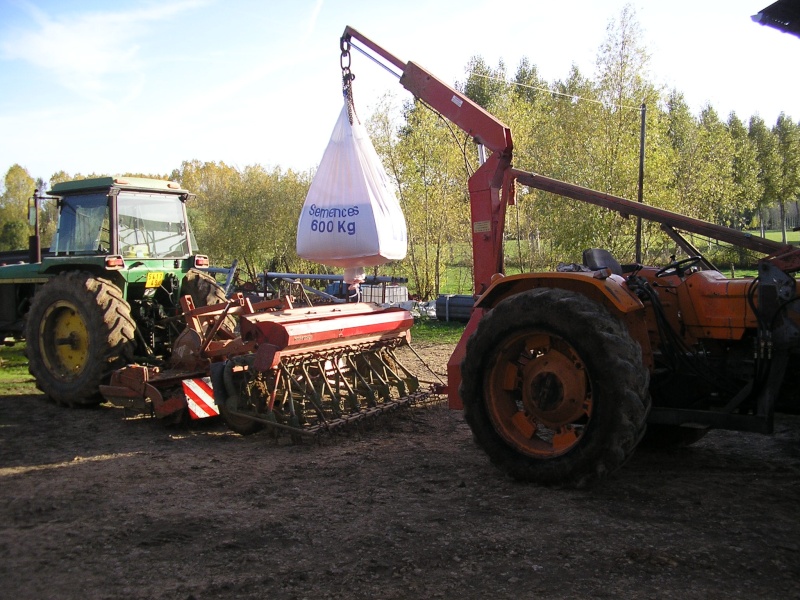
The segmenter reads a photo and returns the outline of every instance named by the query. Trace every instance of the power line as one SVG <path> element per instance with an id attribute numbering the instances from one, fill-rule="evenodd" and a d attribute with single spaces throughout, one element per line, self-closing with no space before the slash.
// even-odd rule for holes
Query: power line
<path id="1" fill-rule="evenodd" d="M 473 71 L 468 74 L 487 79 L 504 83 L 510 85 L 546 92 L 552 94 L 572 99 L 573 101 L 577 100 L 595 103 L 610 108 L 627 109 L 634 110 L 638 112 L 642 110 L 641 106 L 623 105 L 612 104 L 602 101 L 590 98 L 586 98 L 575 94 L 569 94 L 556 91 L 546 87 L 534 86 L 482 74 Z"/>

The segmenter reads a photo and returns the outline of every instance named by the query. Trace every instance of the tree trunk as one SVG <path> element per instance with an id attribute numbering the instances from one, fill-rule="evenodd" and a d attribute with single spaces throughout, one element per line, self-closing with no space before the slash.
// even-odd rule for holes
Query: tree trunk
<path id="1" fill-rule="evenodd" d="M 785 245 L 787 243 L 786 226 L 786 216 L 785 203 L 782 199 L 779 203 L 780 215 L 782 241 Z"/>

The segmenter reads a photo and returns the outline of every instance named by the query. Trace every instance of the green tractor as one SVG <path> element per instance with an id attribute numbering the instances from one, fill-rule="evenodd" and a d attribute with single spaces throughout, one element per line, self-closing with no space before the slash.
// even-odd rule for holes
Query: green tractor
<path id="1" fill-rule="evenodd" d="M 58 205 L 58 226 L 50 248 L 42 252 L 38 237 L 38 194 L 34 196 L 30 212 L 35 231 L 28 253 L 0 253 L 0 334 L 6 343 L 25 339 L 30 370 L 40 389 L 57 402 L 68 405 L 95 404 L 103 401 L 97 390 L 113 370 L 131 362 L 160 365 L 169 358 L 173 342 L 184 327 L 178 298 L 189 294 L 197 307 L 224 301 L 226 293 L 204 269 L 210 266 L 207 256 L 197 254 L 187 219 L 185 203 L 195 196 L 173 182 L 141 178 L 103 177 L 55 184 L 50 192 Z"/>

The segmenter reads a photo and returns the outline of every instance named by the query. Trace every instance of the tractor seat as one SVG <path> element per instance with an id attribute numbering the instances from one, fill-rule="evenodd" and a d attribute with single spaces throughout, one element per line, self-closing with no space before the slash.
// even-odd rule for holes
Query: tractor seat
<path id="1" fill-rule="evenodd" d="M 147 244 L 135 244 L 133 245 L 128 245 L 122 249 L 123 256 L 126 258 L 148 258 L 150 255 L 149 248 Z"/>
<path id="2" fill-rule="evenodd" d="M 620 264 L 611 254 L 608 250 L 597 248 L 583 250 L 582 259 L 584 265 L 592 270 L 598 270 L 606 268 L 610 269 L 612 274 L 623 275 L 623 270 Z"/>

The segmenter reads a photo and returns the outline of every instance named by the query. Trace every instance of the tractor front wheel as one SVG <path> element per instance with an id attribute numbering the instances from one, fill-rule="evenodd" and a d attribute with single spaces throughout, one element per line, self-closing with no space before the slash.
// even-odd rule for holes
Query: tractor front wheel
<path id="1" fill-rule="evenodd" d="M 648 390 L 649 372 L 643 367 L 640 347 L 630 336 L 625 326 L 602 306 L 580 294 L 559 289 L 539 288 L 507 298 L 486 315 L 469 341 L 465 358 L 461 365 L 462 379 L 460 390 L 466 418 L 477 442 L 500 469 L 516 479 L 546 484 L 560 484 L 581 487 L 617 469 L 629 458 L 644 433 L 650 402 Z"/>
<path id="2" fill-rule="evenodd" d="M 132 355 L 135 330 L 130 308 L 118 287 L 109 281 L 85 272 L 62 272 L 45 284 L 34 296 L 26 320 L 26 350 L 29 361 L 29 370 L 35 379 L 39 388 L 58 403 L 70 405 L 92 405 L 102 401 L 97 389 L 112 370 L 126 364 Z"/>

